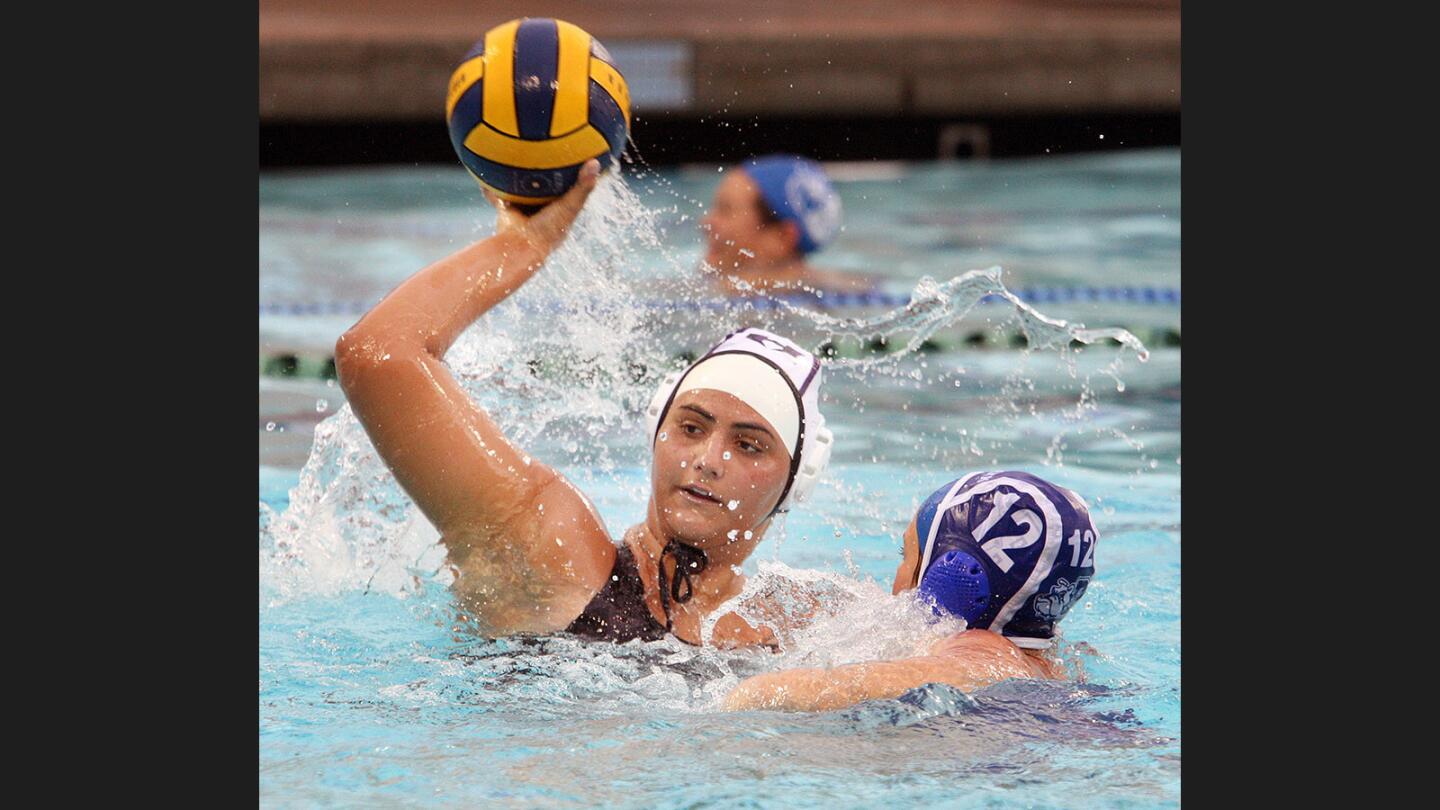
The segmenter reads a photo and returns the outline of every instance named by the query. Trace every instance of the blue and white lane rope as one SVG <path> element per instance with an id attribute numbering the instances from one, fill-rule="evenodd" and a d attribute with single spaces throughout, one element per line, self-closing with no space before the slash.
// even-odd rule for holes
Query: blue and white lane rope
<path id="1" fill-rule="evenodd" d="M 910 296 L 878 292 L 831 292 L 820 298 L 806 295 L 780 298 L 748 298 L 733 303 L 721 301 L 653 300 L 642 303 L 649 308 L 669 310 L 722 310 L 735 306 L 744 306 L 756 309 L 776 309 L 787 303 L 822 309 L 840 309 L 854 307 L 902 307 L 910 303 Z M 1179 288 L 1163 287 L 1110 286 L 1104 287 L 1027 287 L 1016 290 L 1017 297 L 1029 304 L 1069 302 L 1117 302 L 1145 306 L 1178 307 L 1182 304 Z M 369 310 L 379 299 L 368 301 L 348 301 L 273 303 L 259 305 L 259 316 L 289 316 L 360 315 Z M 1004 299 L 995 295 L 987 295 L 980 301 L 983 305 L 1001 303 Z M 564 308 L 558 301 L 546 309 L 560 310 Z"/>

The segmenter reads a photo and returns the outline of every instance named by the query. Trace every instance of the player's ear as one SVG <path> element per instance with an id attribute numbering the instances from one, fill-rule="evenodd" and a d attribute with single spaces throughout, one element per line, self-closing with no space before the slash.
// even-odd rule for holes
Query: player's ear
<path id="1" fill-rule="evenodd" d="M 908 553 L 913 553 L 918 559 L 919 555 L 919 545 L 917 525 L 917 517 L 913 515 L 904 533 L 903 539 Z"/>
<path id="2" fill-rule="evenodd" d="M 783 236 L 786 247 L 790 252 L 798 254 L 801 235 L 798 225 L 794 222 L 790 220 L 785 220 L 778 224 L 782 228 Z"/>

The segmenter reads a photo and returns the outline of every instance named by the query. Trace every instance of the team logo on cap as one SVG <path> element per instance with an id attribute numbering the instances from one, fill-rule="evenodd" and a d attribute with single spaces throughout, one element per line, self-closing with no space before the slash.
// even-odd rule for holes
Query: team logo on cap
<path id="1" fill-rule="evenodd" d="M 1036 614 L 1050 621 L 1057 621 L 1064 616 L 1072 604 L 1085 590 L 1089 577 L 1081 577 L 1073 584 L 1062 577 L 1045 593 L 1037 594 L 1034 598 L 1033 610 Z"/>
<path id="2" fill-rule="evenodd" d="M 755 342 L 768 349 L 775 350 L 794 357 L 804 357 L 803 353 L 792 346 L 781 342 L 772 337 L 760 334 L 751 333 L 745 336 Z"/>
<path id="3" fill-rule="evenodd" d="M 804 167 L 792 174 L 786 182 L 786 197 L 792 209 L 803 221 L 812 241 L 817 245 L 823 245 L 832 239 L 839 228 L 841 209 L 838 195 L 834 194 L 824 176 L 810 168 Z"/>

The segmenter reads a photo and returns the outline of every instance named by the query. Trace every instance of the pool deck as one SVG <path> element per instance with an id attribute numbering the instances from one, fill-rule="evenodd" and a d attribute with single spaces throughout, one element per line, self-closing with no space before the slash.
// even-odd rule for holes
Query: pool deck
<path id="1" fill-rule="evenodd" d="M 671 54 L 648 66 L 633 60 L 632 69 L 679 87 L 680 100 L 647 103 L 636 93 L 636 111 L 692 115 L 986 116 L 1023 114 L 1178 113 L 1180 109 L 1180 0 L 905 0 L 903 17 L 881 17 L 892 5 L 876 0 L 736 0 L 721 3 L 692 0 L 562 0 L 519 4 L 492 0 L 427 0 L 421 12 L 417 0 L 260 0 L 259 105 L 261 122 L 424 121 L 441 115 L 448 76 L 464 51 L 489 28 L 517 16 L 554 16 L 580 25 L 613 49 Z"/>

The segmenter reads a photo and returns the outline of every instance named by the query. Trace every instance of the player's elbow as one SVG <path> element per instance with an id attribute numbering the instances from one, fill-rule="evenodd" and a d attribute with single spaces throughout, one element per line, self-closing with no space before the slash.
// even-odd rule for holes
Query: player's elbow
<path id="1" fill-rule="evenodd" d="M 369 386 L 384 378 L 388 370 L 397 368 L 408 359 L 409 351 L 386 340 L 381 336 L 358 325 L 342 335 L 335 344 L 335 360 L 337 377 L 343 391 L 350 400 L 363 395 Z"/>

